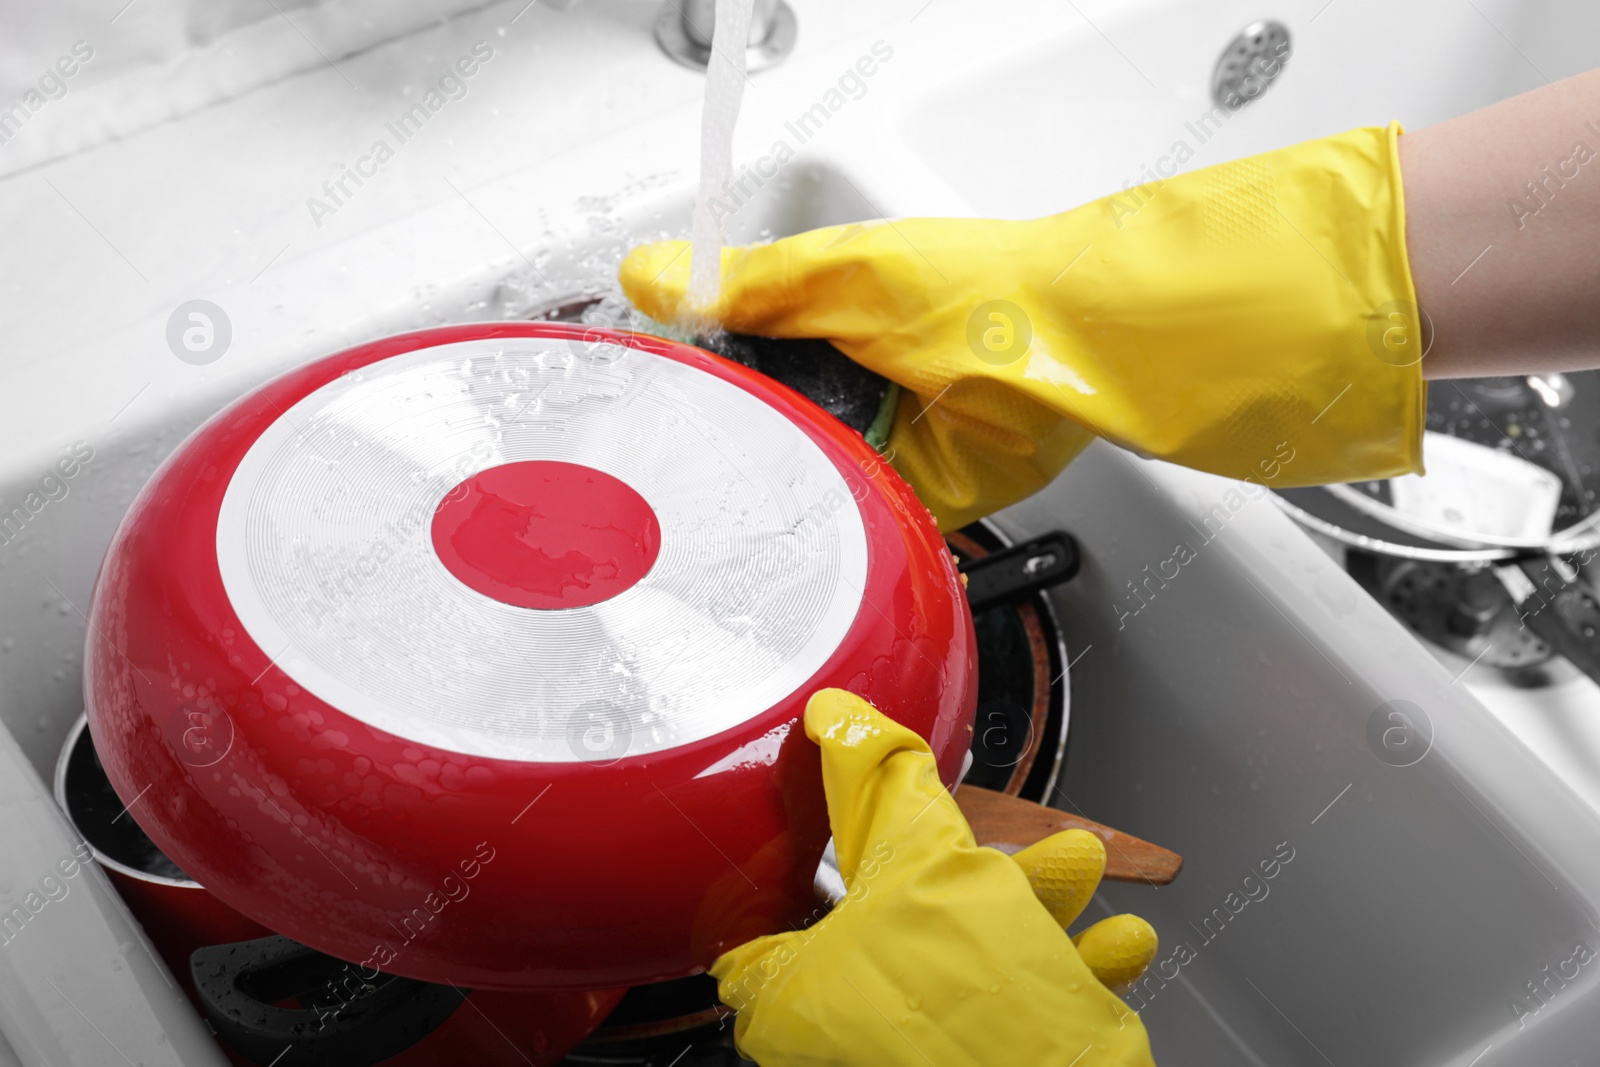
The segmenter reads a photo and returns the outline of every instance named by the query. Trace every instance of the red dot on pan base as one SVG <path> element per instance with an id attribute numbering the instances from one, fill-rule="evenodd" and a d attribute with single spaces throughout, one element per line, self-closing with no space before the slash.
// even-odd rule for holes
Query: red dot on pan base
<path id="1" fill-rule="evenodd" d="M 433 546 L 447 570 L 465 585 L 486 596 L 517 607 L 548 610 L 589 606 L 616 597 L 647 575 L 660 551 L 660 526 L 654 511 L 639 493 L 616 477 L 580 464 L 543 460 L 508 463 L 479 472 L 454 487 L 436 508 L 431 527 Z"/>

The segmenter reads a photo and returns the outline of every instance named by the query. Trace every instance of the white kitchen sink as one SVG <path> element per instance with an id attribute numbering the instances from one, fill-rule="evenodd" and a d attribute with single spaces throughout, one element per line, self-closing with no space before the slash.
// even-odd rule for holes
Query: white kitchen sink
<path id="1" fill-rule="evenodd" d="M 1182 852 L 1187 867 L 1172 886 L 1109 885 L 1101 902 L 1150 917 L 1163 941 L 1158 967 L 1134 995 L 1161 1064 L 1477 1065 L 1591 1062 L 1600 1041 L 1600 964 L 1533 996 L 1582 947 L 1600 954 L 1600 817 L 1268 501 L 1231 508 L 1233 484 L 1095 445 L 1053 487 L 998 517 L 1017 536 L 1065 527 L 1082 541 L 1085 571 L 1054 596 L 1075 651 L 1070 757 L 1056 803 Z M 287 182 L 297 206 L 262 223 L 248 250 L 220 252 L 202 268 L 168 256 L 142 285 L 58 203 L 49 223 L 78 243 L 54 265 L 49 243 L 0 253 L 8 291 L 37 298 L 6 310 L 12 341 L 0 374 L 13 410 L 0 430 L 0 502 L 16 505 L 75 441 L 94 453 L 0 548 L 0 715 L 33 772 L 46 779 L 81 701 L 82 614 L 101 553 L 136 490 L 185 434 L 229 399 L 284 368 L 366 338 L 447 321 L 520 316 L 553 298 L 604 290 L 624 249 L 641 236 L 686 232 L 696 157 L 693 79 L 638 37 L 650 21 L 625 2 L 538 13 L 539 56 L 586 48 L 555 92 L 534 66 L 515 66 L 518 2 L 475 13 L 338 63 L 360 85 L 388 84 L 508 25 L 504 80 L 474 89 L 480 114 L 461 135 L 531 137 L 559 110 L 563 139 L 542 159 L 517 146 L 503 168 L 477 144 L 464 171 L 445 137 L 400 160 L 355 227 L 311 231 L 297 203 L 359 139 L 357 118 L 317 124 L 328 107 L 388 114 L 402 96 L 328 99 L 337 79 L 323 67 L 131 137 L 0 181 L 0 217 L 36 216 L 49 177 L 137 263 L 147 240 L 116 229 L 144 195 L 159 196 L 174 145 L 206 146 L 195 166 L 226 176 L 229 153 L 291 120 L 305 129 L 252 161 L 251 191 Z M 884 214 L 1038 215 L 1125 186 L 1208 110 L 1211 66 L 1234 32 L 1258 17 L 1287 23 L 1296 49 L 1280 82 L 1196 148 L 1192 167 L 1391 117 L 1417 127 L 1600 62 L 1600 14 L 1589 2 L 1486 0 L 1084 3 L 920 1 L 873 12 L 871 27 L 802 1 L 800 53 L 752 82 L 736 156 L 753 168 L 781 140 L 800 153 L 733 215 L 733 236 L 743 240 Z M 117 1062 L 95 1035 L 143 1062 L 209 1062 L 199 1031 L 116 913 L 110 892 L 96 882 L 29 924 L 30 956 L 0 952 L 0 1022 L 20 1062 Z M 10 801 L 0 884 L 10 901 L 67 840 L 27 781 Z M 220 304 L 235 329 L 231 352 L 204 368 L 176 360 L 163 339 L 169 311 L 194 296 Z M 805 143 L 789 126 L 880 41 L 894 57 Z M 1407 766 L 1380 740 L 1394 700 L 1421 707 L 1433 729 L 1426 755 Z M 117 288 L 102 302 L 31 278 L 83 260 L 90 284 Z M 223 182 L 188 185 L 195 216 L 214 226 L 238 192 Z M 1196 556 L 1139 602 L 1130 591 L 1182 541 Z M 104 928 L 96 963 L 46 950 Z M 570 111 L 603 101 L 605 120 L 586 141 Z M 1220 503 L 1229 521 L 1202 545 L 1195 528 Z M 29 969 L 75 995 L 70 1010 Z"/>

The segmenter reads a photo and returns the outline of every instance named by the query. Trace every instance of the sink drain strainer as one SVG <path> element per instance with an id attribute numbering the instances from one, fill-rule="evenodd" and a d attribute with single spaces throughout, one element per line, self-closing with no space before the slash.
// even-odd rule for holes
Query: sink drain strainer
<path id="1" fill-rule="evenodd" d="M 1280 22 L 1264 20 L 1251 23 L 1239 32 L 1220 55 L 1213 72 L 1212 97 L 1217 105 L 1237 110 L 1261 96 L 1281 74 L 1292 53 L 1292 48 L 1288 28 Z"/>

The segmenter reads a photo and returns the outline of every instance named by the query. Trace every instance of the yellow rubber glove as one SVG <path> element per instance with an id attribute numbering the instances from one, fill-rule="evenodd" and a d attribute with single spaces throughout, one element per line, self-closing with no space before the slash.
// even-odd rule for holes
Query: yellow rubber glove
<path id="1" fill-rule="evenodd" d="M 1135 451 L 1225 475 L 1281 486 L 1374 479 L 1420 470 L 1424 400 L 1416 303 L 1404 246 L 1404 208 L 1394 126 L 1358 130 L 1155 182 L 1052 217 L 1029 221 L 918 219 L 834 227 L 724 253 L 722 299 L 711 310 L 684 307 L 691 259 L 682 241 L 637 247 L 621 266 L 626 295 L 646 314 L 669 324 L 710 314 L 732 331 L 776 337 L 820 337 L 915 395 L 902 398 L 890 438 L 891 460 L 946 529 L 956 528 L 1041 489 L 1096 433 Z"/>
<path id="2" fill-rule="evenodd" d="M 1102 981 L 1132 982 L 1157 951 L 1154 931 L 1130 915 L 1104 920 L 1080 934 L 1076 947 L 1063 931 L 1088 901 L 1104 870 L 1105 852 L 1097 837 L 1069 830 L 1012 857 L 977 845 L 957 805 L 941 784 L 927 743 L 851 693 L 829 688 L 810 698 L 805 715 L 806 732 L 822 749 L 823 776 L 838 862 L 849 892 L 834 910 L 808 929 L 759 938 L 720 956 L 712 968 L 723 1002 L 738 1010 L 735 1035 L 740 1052 L 765 1067 L 965 1067 L 975 1065 L 1046 1067 L 1152 1067 L 1147 1037 L 1137 1016 Z"/>

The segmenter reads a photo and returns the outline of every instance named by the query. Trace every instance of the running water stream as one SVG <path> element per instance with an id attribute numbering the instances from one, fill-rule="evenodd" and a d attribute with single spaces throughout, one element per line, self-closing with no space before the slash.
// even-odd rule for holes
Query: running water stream
<path id="1" fill-rule="evenodd" d="M 703 111 L 701 135 L 700 181 L 693 217 L 688 305 L 698 313 L 709 314 L 716 304 L 720 291 L 720 265 L 723 240 L 722 222 L 712 214 L 711 202 L 732 177 L 732 137 L 747 78 L 746 53 L 755 0 L 717 0 Z"/>

